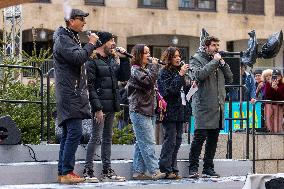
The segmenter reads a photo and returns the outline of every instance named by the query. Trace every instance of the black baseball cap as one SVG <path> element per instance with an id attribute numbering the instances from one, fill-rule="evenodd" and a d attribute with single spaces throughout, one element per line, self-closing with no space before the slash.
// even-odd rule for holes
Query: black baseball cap
<path id="1" fill-rule="evenodd" d="M 70 15 L 70 17 L 68 18 L 64 17 L 66 18 L 64 18 L 66 22 L 67 21 L 70 19 L 73 19 L 77 17 L 86 17 L 90 14 L 88 13 L 87 13 L 79 9 L 72 9 Z"/>
<path id="2" fill-rule="evenodd" d="M 278 69 L 273 69 L 272 75 L 282 75 L 281 71 Z"/>
<path id="3" fill-rule="evenodd" d="M 254 75 L 258 74 L 262 74 L 262 70 L 255 70 L 254 73 Z"/>

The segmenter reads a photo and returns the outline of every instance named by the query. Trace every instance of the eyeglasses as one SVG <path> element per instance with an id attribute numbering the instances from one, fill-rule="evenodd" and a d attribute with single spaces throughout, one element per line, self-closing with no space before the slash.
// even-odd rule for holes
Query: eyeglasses
<path id="1" fill-rule="evenodd" d="M 85 21 L 85 17 L 76 17 L 73 19 L 78 19 L 83 22 Z"/>

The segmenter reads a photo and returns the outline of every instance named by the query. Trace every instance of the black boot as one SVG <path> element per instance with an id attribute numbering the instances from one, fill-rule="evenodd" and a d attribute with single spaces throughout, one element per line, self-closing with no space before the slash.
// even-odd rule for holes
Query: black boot
<path id="1" fill-rule="evenodd" d="M 205 168 L 207 169 L 203 169 L 202 173 L 202 177 L 205 178 L 218 178 L 221 176 L 215 172 L 214 169 L 215 168 Z"/>

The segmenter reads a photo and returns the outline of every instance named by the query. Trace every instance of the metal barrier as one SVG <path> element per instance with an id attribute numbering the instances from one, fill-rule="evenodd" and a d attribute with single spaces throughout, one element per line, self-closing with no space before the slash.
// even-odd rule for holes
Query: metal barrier
<path id="1" fill-rule="evenodd" d="M 41 142 L 45 141 L 44 140 L 44 106 L 43 89 L 43 75 L 41 69 L 36 67 L 30 66 L 11 65 L 8 65 L 0 64 L 0 67 L 4 67 L 14 69 L 27 69 L 34 70 L 38 71 L 38 72 L 40 76 L 40 96 L 41 100 L 39 101 L 20 100 L 14 100 L 0 99 L 0 102 L 17 103 L 23 104 L 24 103 L 29 103 L 40 104 L 41 115 L 41 119 L 40 136 Z"/>
<path id="2" fill-rule="evenodd" d="M 47 108 L 46 106 L 47 110 L 47 143 L 51 142 L 50 141 L 50 123 L 51 117 L 50 104 L 51 106 L 50 97 L 50 77 L 53 72 L 54 72 L 54 68 L 52 68 L 47 72 L 46 76 L 47 80 L 47 106 L 46 104 Z M 55 102 L 51 102 L 54 104 L 55 104 Z"/>
<path id="3" fill-rule="evenodd" d="M 232 101 L 230 98 L 229 105 L 229 118 L 225 118 L 225 120 L 229 120 L 229 127 L 228 138 L 227 149 L 227 153 L 226 158 L 228 159 L 232 159 L 232 130 L 233 132 L 232 125 L 232 121 L 235 120 L 240 120 L 241 122 L 245 120 L 247 121 L 246 136 L 246 159 L 249 159 L 249 122 L 249 101 L 247 98 L 247 117 L 245 118 L 242 117 L 242 106 L 240 102 L 240 114 L 241 118 L 233 118 L 232 115 Z M 226 88 L 233 88 L 235 87 L 248 89 L 247 88 L 245 85 L 225 85 Z M 249 90 L 245 90 L 247 91 Z"/>
<path id="4" fill-rule="evenodd" d="M 284 104 L 284 101 L 280 101 L 264 100 L 256 100 L 254 104 L 253 105 L 253 115 L 252 130 L 252 138 L 253 136 L 252 141 L 253 139 L 252 143 L 252 147 L 253 155 L 252 153 L 253 169 L 253 173 L 255 173 L 255 134 L 256 136 L 255 131 L 255 107 L 258 102 L 267 103 L 282 104 Z"/>

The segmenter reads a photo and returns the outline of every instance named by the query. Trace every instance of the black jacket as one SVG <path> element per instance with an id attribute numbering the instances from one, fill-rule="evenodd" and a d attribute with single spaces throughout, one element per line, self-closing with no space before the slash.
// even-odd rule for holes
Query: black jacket
<path id="1" fill-rule="evenodd" d="M 97 57 L 88 61 L 87 64 L 88 86 L 89 90 L 89 98 L 91 106 L 92 112 L 95 112 L 101 110 L 104 112 L 115 112 L 120 110 L 120 97 L 118 85 L 118 81 L 127 81 L 130 76 L 130 64 L 128 58 L 120 58 L 120 64 L 118 64 L 114 58 L 110 57 L 106 58 L 106 59 L 97 54 Z"/>
<path id="2" fill-rule="evenodd" d="M 88 99 L 87 84 L 86 72 L 85 63 L 88 59 L 95 47 L 93 44 L 88 43 L 82 48 L 76 35 L 73 32 L 69 31 L 62 27 L 59 27 L 55 32 L 53 37 L 54 41 L 53 54 L 54 59 L 55 77 L 55 91 L 57 107 L 57 111 L 58 125 L 61 125 L 64 121 L 68 119 L 75 118 L 83 119 L 90 118 L 90 108 Z"/>
<path id="3" fill-rule="evenodd" d="M 163 120 L 163 121 L 167 121 L 184 122 L 184 112 L 185 106 L 182 105 L 181 92 L 181 88 L 186 86 L 185 85 L 185 79 L 184 77 L 179 75 L 178 70 L 170 70 L 164 68 L 160 70 L 157 83 L 160 94 L 162 95 L 167 103 L 167 108 L 165 116 Z"/>

